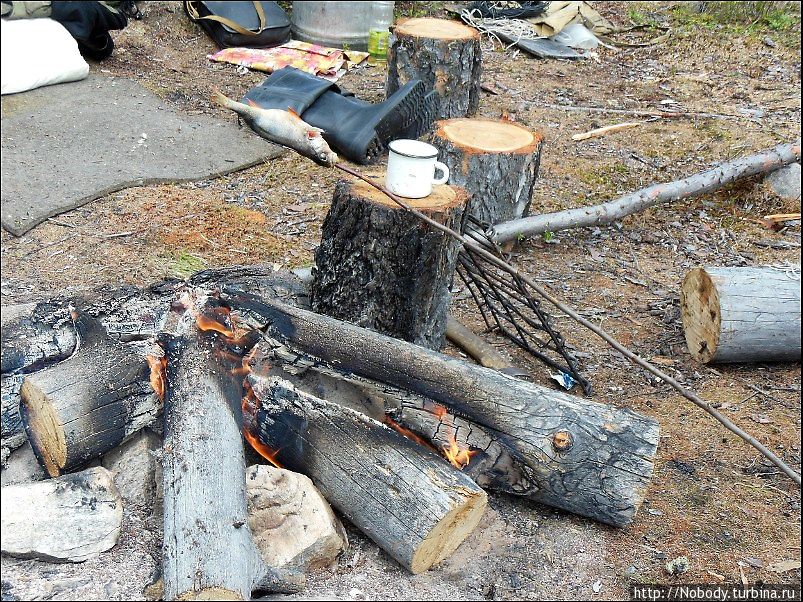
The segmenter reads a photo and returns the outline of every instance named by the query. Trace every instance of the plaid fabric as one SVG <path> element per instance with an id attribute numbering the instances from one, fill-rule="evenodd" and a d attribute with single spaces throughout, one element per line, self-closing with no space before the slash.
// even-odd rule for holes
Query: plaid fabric
<path id="1" fill-rule="evenodd" d="M 305 72 L 334 82 L 352 66 L 363 62 L 368 56 L 367 52 L 349 51 L 298 41 L 292 41 L 270 49 L 236 48 L 227 48 L 207 56 L 209 60 L 243 66 L 252 69 L 269 73 L 288 66 L 294 67 Z"/>

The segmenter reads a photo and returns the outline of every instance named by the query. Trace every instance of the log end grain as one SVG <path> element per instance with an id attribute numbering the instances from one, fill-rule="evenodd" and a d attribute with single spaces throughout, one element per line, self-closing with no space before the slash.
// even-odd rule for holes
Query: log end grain
<path id="1" fill-rule="evenodd" d="M 447 140 L 467 153 L 504 153 L 531 154 L 536 151 L 543 140 L 541 133 L 533 132 L 522 126 L 506 120 L 477 119 L 457 118 L 437 122 L 436 135 Z"/>
<path id="2" fill-rule="evenodd" d="M 480 38 L 479 31 L 454 20 L 449 20 L 426 17 L 424 18 L 412 18 L 398 21 L 393 29 L 395 34 L 421 38 L 451 40 L 471 40 Z"/>
<path id="3" fill-rule="evenodd" d="M 434 185 L 431 194 L 426 197 L 415 199 L 404 199 L 405 203 L 427 215 L 434 218 L 439 214 L 449 214 L 456 208 L 462 207 L 467 202 L 467 194 L 461 188 L 447 185 Z M 350 185 L 351 195 L 372 203 L 398 211 L 405 210 L 384 193 L 378 190 L 363 180 L 357 180 Z M 370 179 L 381 185 L 385 183 L 379 175 L 369 175 Z"/>
<path id="4" fill-rule="evenodd" d="M 243 600 L 243 597 L 236 592 L 228 589 L 217 587 L 210 587 L 195 591 L 186 592 L 175 598 L 178 600 L 191 600 L 195 601 L 206 600 Z"/>
<path id="5" fill-rule="evenodd" d="M 56 477 L 60 475 L 67 460 L 67 446 L 64 426 L 59 419 L 55 410 L 54 405 L 48 398 L 47 394 L 33 384 L 30 378 L 26 378 L 21 389 L 21 395 L 24 402 L 20 407 L 20 412 L 35 454 L 49 476 Z"/>
<path id="6" fill-rule="evenodd" d="M 682 282 L 680 298 L 682 319 L 687 346 L 692 356 L 697 360 L 703 363 L 708 363 L 715 357 L 719 341 L 721 329 L 721 315 L 719 295 L 712 279 L 704 268 L 695 268 L 688 273 Z"/>
<path id="7" fill-rule="evenodd" d="M 410 570 L 415 574 L 423 572 L 450 556 L 473 531 L 481 520 L 487 505 L 487 494 L 478 488 L 474 490 L 465 490 L 460 504 L 451 509 L 435 526 L 429 533 L 412 556 Z"/>

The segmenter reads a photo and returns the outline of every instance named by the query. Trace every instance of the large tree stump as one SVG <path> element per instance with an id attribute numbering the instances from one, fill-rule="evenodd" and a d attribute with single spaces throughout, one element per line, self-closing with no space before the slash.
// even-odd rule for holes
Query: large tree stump
<path id="1" fill-rule="evenodd" d="M 450 118 L 471 116 L 477 112 L 480 98 L 481 70 L 481 49 L 479 32 L 456 21 L 430 18 L 414 18 L 398 22 L 393 28 L 388 50 L 388 71 L 386 83 L 387 98 L 412 79 L 420 79 L 430 88 L 436 91 L 440 100 L 439 118 Z"/>
<path id="2" fill-rule="evenodd" d="M 452 238 L 421 222 L 364 181 L 341 181 L 337 185 L 331 207 L 324 221 L 321 244 L 316 253 L 316 263 L 311 290 L 312 307 L 315 311 L 427 347 L 439 350 L 444 342 L 450 291 L 460 245 Z M 461 230 L 466 198 L 463 189 L 444 185 L 435 187 L 431 196 L 409 201 L 410 205 L 455 230 Z"/>
<path id="3" fill-rule="evenodd" d="M 681 311 L 687 345 L 692 356 L 703 363 L 728 362 L 797 361 L 801 359 L 801 273 L 798 265 L 796 268 L 774 267 L 695 268 L 685 276 L 681 289 Z"/>
<path id="4" fill-rule="evenodd" d="M 108 452 L 143 427 L 151 423 L 161 411 L 161 403 L 148 384 L 150 369 L 144 357 L 132 348 L 111 338 L 98 320 L 76 310 L 73 314 L 79 349 L 67 360 L 25 377 L 20 391 L 21 399 L 20 414 L 33 449 L 49 476 L 58 476 Z"/>
<path id="5" fill-rule="evenodd" d="M 487 494 L 467 476 L 424 447 L 410 441 L 389 428 L 358 412 L 299 391 L 284 379 L 273 377 L 263 378 L 252 374 L 249 379 L 260 402 L 256 420 L 260 440 L 265 444 L 279 450 L 275 458 L 283 465 L 308 475 L 331 504 L 396 560 L 413 573 L 421 573 L 449 556 L 477 526 L 487 503 Z"/>
<path id="6" fill-rule="evenodd" d="M 451 119 L 437 122 L 435 130 L 430 139 L 431 143 L 440 150 L 439 159 L 450 168 L 450 182 L 464 188 L 469 196 L 469 213 L 485 224 L 494 224 L 526 216 L 529 212 L 534 185 L 538 175 L 543 137 L 521 126 L 505 120 L 471 119 Z"/>

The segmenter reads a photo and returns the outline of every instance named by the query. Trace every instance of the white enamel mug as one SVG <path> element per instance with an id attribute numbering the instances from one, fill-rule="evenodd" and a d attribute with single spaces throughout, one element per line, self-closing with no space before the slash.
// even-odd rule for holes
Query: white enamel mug
<path id="1" fill-rule="evenodd" d="M 431 194 L 433 185 L 446 183 L 449 178 L 449 170 L 447 166 L 436 160 L 438 151 L 433 145 L 416 140 L 401 139 L 390 142 L 388 164 L 386 178 L 386 187 L 395 194 L 402 197 L 415 199 L 427 197 Z M 443 177 L 435 179 L 435 174 L 436 169 L 443 172 Z"/>

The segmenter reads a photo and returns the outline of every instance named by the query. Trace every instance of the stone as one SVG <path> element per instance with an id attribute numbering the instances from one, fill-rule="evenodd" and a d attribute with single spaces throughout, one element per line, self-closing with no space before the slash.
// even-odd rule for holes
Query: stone
<path id="1" fill-rule="evenodd" d="M 0 473 L 0 485 L 4 486 L 31 482 L 40 481 L 46 478 L 45 472 L 39 463 L 35 455 L 29 442 L 26 441 L 23 445 L 9 454 L 5 462 L 5 465 Z"/>
<path id="2" fill-rule="evenodd" d="M 100 466 L 40 482 L 4 486 L 0 491 L 0 545 L 2 553 L 18 557 L 59 562 L 83 562 L 112 548 L 117 542 L 120 532 L 123 513 L 122 500 L 115 486 L 112 473 Z"/>
<path id="3" fill-rule="evenodd" d="M 153 508 L 157 495 L 157 489 L 161 481 L 161 465 L 156 456 L 161 445 L 158 437 L 147 429 L 143 429 L 127 441 L 105 455 L 102 460 L 102 466 L 114 473 L 114 481 L 121 496 L 127 505 L 136 505 L 148 509 Z"/>
<path id="4" fill-rule="evenodd" d="M 801 197 L 801 167 L 800 163 L 794 163 L 772 172 L 765 177 L 764 181 L 777 196 L 786 201 L 800 201 Z"/>
<path id="5" fill-rule="evenodd" d="M 292 568 L 307 571 L 323 568 L 332 564 L 340 553 L 346 549 L 348 542 L 345 531 L 326 500 L 308 477 L 294 472 L 265 465 L 253 465 L 246 470 L 246 478 L 248 509 L 248 523 L 263 560 L 268 566 Z"/>

